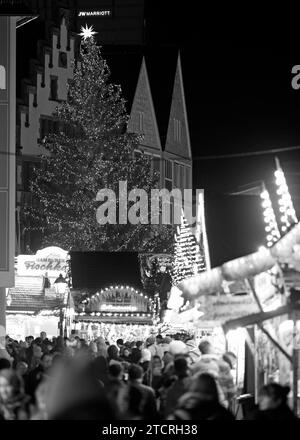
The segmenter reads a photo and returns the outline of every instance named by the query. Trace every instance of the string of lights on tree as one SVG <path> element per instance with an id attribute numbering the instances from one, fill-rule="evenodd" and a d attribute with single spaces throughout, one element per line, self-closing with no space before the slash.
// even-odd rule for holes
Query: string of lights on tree
<path id="1" fill-rule="evenodd" d="M 133 188 L 143 189 L 149 193 L 151 189 L 156 186 L 157 178 L 151 171 L 151 158 L 142 154 L 137 160 L 133 159 L 134 150 L 139 149 L 141 139 L 140 135 L 123 130 L 129 122 L 121 87 L 111 82 L 110 70 L 94 37 L 95 31 L 87 26 L 81 30 L 82 39 L 78 56 L 74 68 L 73 78 L 68 85 L 68 100 L 60 102 L 52 115 L 59 128 L 47 134 L 41 141 L 41 166 L 36 166 L 30 183 L 32 196 L 36 203 L 24 207 L 24 214 L 26 218 L 27 230 L 40 232 L 45 246 L 55 244 L 65 249 L 92 251 L 96 250 L 115 251 L 133 250 L 137 248 L 147 251 L 166 251 L 172 242 L 173 230 L 167 225 L 137 224 L 106 223 L 101 225 L 97 222 L 96 214 L 100 204 L 96 199 L 97 191 L 105 187 L 118 194 L 120 181 L 127 181 L 128 193 Z"/>
<path id="2" fill-rule="evenodd" d="M 298 223 L 298 221 L 289 190 L 284 173 L 280 165 L 278 158 L 276 158 L 276 170 L 274 174 L 276 179 L 277 193 L 279 197 L 278 201 L 280 214 L 281 231 L 284 234 L 290 230 L 294 225 Z"/>
<path id="3" fill-rule="evenodd" d="M 185 279 L 193 276 L 206 269 L 205 261 L 203 255 L 201 255 L 199 247 L 193 234 L 188 224 L 183 212 L 181 213 L 181 224 L 177 228 L 177 234 L 175 234 L 174 257 L 172 271 L 172 279 L 175 286 L 181 281 Z"/>

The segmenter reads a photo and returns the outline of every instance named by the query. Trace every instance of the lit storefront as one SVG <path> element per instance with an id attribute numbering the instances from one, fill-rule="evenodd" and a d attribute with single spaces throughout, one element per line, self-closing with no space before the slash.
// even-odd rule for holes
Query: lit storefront
<path id="1" fill-rule="evenodd" d="M 67 289 L 61 290 L 58 281 L 60 277 L 65 277 L 67 273 L 67 252 L 57 247 L 49 247 L 37 252 L 36 255 L 20 255 L 16 258 L 15 273 L 15 287 L 8 289 L 7 302 L 7 314 L 6 318 L 7 334 L 11 337 L 18 340 L 24 340 L 25 336 L 31 335 L 37 338 L 42 330 L 50 337 L 59 335 L 59 327 L 62 323 L 63 317 L 63 310 L 67 302 Z"/>

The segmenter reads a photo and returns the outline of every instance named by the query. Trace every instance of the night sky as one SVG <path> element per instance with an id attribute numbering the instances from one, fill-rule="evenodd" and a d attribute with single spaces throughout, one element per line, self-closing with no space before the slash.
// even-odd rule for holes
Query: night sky
<path id="1" fill-rule="evenodd" d="M 284 148 L 300 145 L 300 92 L 291 88 L 291 68 L 300 62 L 299 38 L 296 27 L 285 31 L 282 22 L 280 26 L 269 17 L 266 21 L 263 17 L 242 21 L 233 16 L 229 20 L 227 15 L 223 17 L 196 13 L 189 2 L 184 2 L 185 8 L 176 7 L 180 2 L 165 2 L 161 6 L 159 18 L 153 2 L 148 2 L 147 38 L 147 45 L 168 51 L 171 47 L 178 47 L 182 55 L 183 73 L 194 161 L 194 187 L 206 189 L 206 210 L 208 237 L 213 265 L 255 251 L 264 241 L 264 231 L 259 196 L 233 196 L 229 194 L 243 189 L 244 185 L 256 186 L 264 179 L 270 192 L 274 191 L 274 154 L 240 158 L 202 160 L 204 156 L 218 155 Z M 287 179 L 298 215 L 300 215 L 300 150 L 278 154 Z"/>

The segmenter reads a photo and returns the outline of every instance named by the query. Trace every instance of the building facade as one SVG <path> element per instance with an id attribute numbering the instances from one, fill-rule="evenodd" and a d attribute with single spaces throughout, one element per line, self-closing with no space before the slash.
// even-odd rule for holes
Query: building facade
<path id="1" fill-rule="evenodd" d="M 53 118 L 52 114 L 59 103 L 67 98 L 67 83 L 73 76 L 73 63 L 75 59 L 75 48 L 76 34 L 69 30 L 69 11 L 62 9 L 59 19 L 60 27 L 52 26 L 48 41 L 39 41 L 37 49 L 37 59 L 28 61 L 30 65 L 30 79 L 21 79 L 22 88 L 17 106 L 17 137 L 16 141 L 17 151 L 17 167 L 16 236 L 16 254 L 23 253 L 30 247 L 35 246 L 35 236 L 26 231 L 23 217 L 23 209 L 25 205 L 32 202 L 30 190 L 30 183 L 34 165 L 45 151 L 42 147 L 42 140 L 45 135 L 56 130 L 58 122 Z"/>

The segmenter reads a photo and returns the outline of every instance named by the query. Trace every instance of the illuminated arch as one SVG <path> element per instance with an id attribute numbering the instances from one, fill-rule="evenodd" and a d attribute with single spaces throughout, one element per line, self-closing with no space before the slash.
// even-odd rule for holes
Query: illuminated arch
<path id="1" fill-rule="evenodd" d="M 126 285 L 111 285 L 100 290 L 89 297 L 82 300 L 81 304 L 84 308 L 84 312 L 79 313 L 79 315 L 87 315 L 101 317 L 118 317 L 153 318 L 154 304 L 152 299 L 136 288 Z"/>

